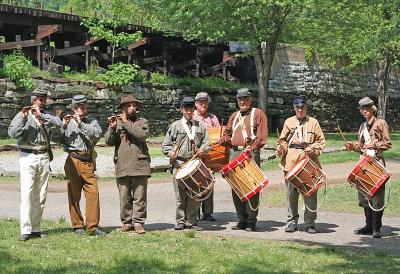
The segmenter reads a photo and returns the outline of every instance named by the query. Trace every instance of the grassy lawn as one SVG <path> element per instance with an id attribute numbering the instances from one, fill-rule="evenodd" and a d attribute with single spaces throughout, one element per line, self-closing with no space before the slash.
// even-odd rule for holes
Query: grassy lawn
<path id="1" fill-rule="evenodd" d="M 326 211 L 353 213 L 362 213 L 362 209 L 358 205 L 358 198 L 356 189 L 351 187 L 346 183 L 344 184 L 338 184 L 328 185 L 325 200 L 321 210 Z M 286 189 L 282 183 L 282 187 L 268 188 L 267 186 L 262 195 L 261 205 L 269 207 L 287 207 L 286 196 Z M 385 216 L 400 216 L 400 179 L 396 179 L 391 181 L 391 188 L 390 199 L 385 210 Z M 321 187 L 318 193 L 318 203 L 322 201 L 324 186 Z M 299 209 L 303 203 L 301 197 L 299 200 Z M 386 198 L 388 194 L 388 183 L 386 189 Z"/>
<path id="2" fill-rule="evenodd" d="M 218 237 L 209 236 L 202 234 L 189 232 L 179 233 L 160 231 L 153 231 L 141 236 L 120 233 L 114 231 L 105 238 L 93 238 L 86 236 L 79 237 L 70 232 L 66 224 L 45 222 L 43 226 L 50 236 L 45 239 L 32 239 L 25 243 L 16 241 L 18 230 L 18 222 L 14 220 L 0 220 L 0 268 L 2 273 L 239 273 L 267 273 L 271 272 L 286 273 L 379 273 L 384 265 L 385 273 L 398 273 L 400 269 L 400 256 L 372 250 L 364 251 L 356 249 L 335 247 L 327 247 L 316 245 L 303 245 L 294 243 Z M 105 230 L 110 232 L 111 228 Z"/>

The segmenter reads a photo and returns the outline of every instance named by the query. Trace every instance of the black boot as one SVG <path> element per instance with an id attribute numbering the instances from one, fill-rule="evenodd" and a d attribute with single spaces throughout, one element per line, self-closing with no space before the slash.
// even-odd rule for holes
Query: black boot
<path id="1" fill-rule="evenodd" d="M 383 210 L 377 212 L 373 210 L 372 217 L 373 236 L 375 238 L 381 238 L 381 232 L 380 230 L 382 226 L 382 224 Z"/>
<path id="2" fill-rule="evenodd" d="M 368 207 L 364 207 L 364 212 L 366 220 L 366 225 L 362 228 L 358 229 L 354 231 L 354 234 L 359 235 L 372 235 L 373 231 L 372 222 L 372 209 L 371 209 Z"/>

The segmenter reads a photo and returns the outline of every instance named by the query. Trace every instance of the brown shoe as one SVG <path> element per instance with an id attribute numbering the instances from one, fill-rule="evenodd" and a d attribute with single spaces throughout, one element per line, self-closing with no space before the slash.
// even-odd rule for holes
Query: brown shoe
<path id="1" fill-rule="evenodd" d="M 146 233 L 144 228 L 143 225 L 139 224 L 135 224 L 134 229 L 135 227 L 135 232 L 138 234 L 144 234 Z"/>
<path id="2" fill-rule="evenodd" d="M 133 229 L 131 225 L 129 224 L 125 224 L 121 227 L 120 231 L 121 229 L 121 232 L 127 232 L 132 230 Z"/>

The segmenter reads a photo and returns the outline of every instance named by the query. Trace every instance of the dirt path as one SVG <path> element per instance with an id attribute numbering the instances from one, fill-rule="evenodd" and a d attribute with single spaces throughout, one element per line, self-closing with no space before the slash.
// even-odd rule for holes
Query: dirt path
<path id="1" fill-rule="evenodd" d="M 235 210 L 232 201 L 230 188 L 223 178 L 218 177 L 215 190 L 215 216 L 218 222 L 200 222 L 200 225 L 207 229 L 204 233 L 223 236 L 251 238 L 263 240 L 281 240 L 298 242 L 310 244 L 320 244 L 328 246 L 350 246 L 368 249 L 373 248 L 392 251 L 400 254 L 400 217 L 384 217 L 382 231 L 385 237 L 381 239 L 353 235 L 353 230 L 364 224 L 363 214 L 354 214 L 327 212 L 322 210 L 318 213 L 317 228 L 320 233 L 313 236 L 301 231 L 291 234 L 284 232 L 287 210 L 283 208 L 260 208 L 256 232 L 234 231 L 230 229 L 236 222 Z M 175 223 L 175 200 L 173 187 L 171 183 L 150 183 L 148 189 L 148 219 L 146 223 L 146 230 L 172 230 Z M 118 192 L 114 182 L 100 183 L 101 213 L 101 227 L 120 227 Z M 69 221 L 68 205 L 65 184 L 61 183 L 50 184 L 44 216 L 45 219 L 57 220 L 63 216 Z M 0 209 L 0 218 L 19 218 L 19 184 L 0 184 L 0 200 L 2 201 Z M 347 175 L 353 167 L 353 163 L 329 165 L 324 167 L 330 182 L 345 182 Z M 271 187 L 277 187 L 282 181 L 282 173 L 278 170 L 265 172 L 271 181 Z M 393 178 L 399 178 L 400 173 L 396 168 L 400 160 L 392 160 L 388 162 L 389 170 L 394 171 Z M 84 209 L 84 202 L 81 208 Z M 301 222 L 303 213 L 301 212 Z M 302 224 L 299 229 L 303 229 Z"/>

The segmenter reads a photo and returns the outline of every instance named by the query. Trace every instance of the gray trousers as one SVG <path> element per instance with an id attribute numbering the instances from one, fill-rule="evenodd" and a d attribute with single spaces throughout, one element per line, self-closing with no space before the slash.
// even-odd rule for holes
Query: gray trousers
<path id="1" fill-rule="evenodd" d="M 214 188 L 213 188 L 209 197 L 205 200 L 201 202 L 201 206 L 200 208 L 202 213 L 205 214 L 213 214 L 214 204 L 213 202 L 214 198 L 213 199 L 214 193 Z"/>
<path id="2" fill-rule="evenodd" d="M 236 211 L 237 217 L 239 222 L 252 223 L 256 223 L 257 221 L 259 201 L 259 193 L 258 193 L 248 200 L 243 203 L 236 193 L 232 189 L 232 195 L 233 201 Z M 229 161 L 231 161 L 242 153 L 244 151 L 236 151 L 232 149 L 230 151 L 230 157 Z M 251 155 L 254 160 L 259 167 L 261 160 L 259 152 L 256 154 L 252 153 Z M 250 202 L 253 209 L 257 208 L 257 210 L 252 210 L 249 205 Z"/>
<path id="3" fill-rule="evenodd" d="M 144 224 L 147 217 L 147 188 L 148 176 L 127 176 L 125 177 L 117 178 L 117 184 L 119 192 L 120 198 L 120 216 L 122 224 Z"/>
<path id="4" fill-rule="evenodd" d="M 288 216 L 287 223 L 294 223 L 297 227 L 299 217 L 298 206 L 298 202 L 300 193 L 291 182 L 286 181 L 287 193 L 288 212 Z M 304 222 L 307 227 L 315 225 L 315 221 L 317 217 L 317 212 L 312 212 L 308 209 L 314 210 L 318 209 L 317 208 L 317 191 L 310 197 L 303 197 L 305 206 L 304 218 Z M 284 172 L 285 177 L 287 172 Z"/>
<path id="5" fill-rule="evenodd" d="M 188 226 L 194 225 L 198 223 L 197 215 L 199 206 L 199 202 L 196 201 L 186 194 L 186 192 L 179 185 L 175 178 L 177 170 L 177 168 L 173 168 L 173 183 L 175 192 L 176 200 L 176 220 L 177 224 L 184 224 Z"/>

